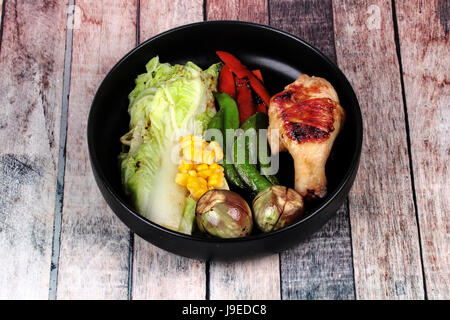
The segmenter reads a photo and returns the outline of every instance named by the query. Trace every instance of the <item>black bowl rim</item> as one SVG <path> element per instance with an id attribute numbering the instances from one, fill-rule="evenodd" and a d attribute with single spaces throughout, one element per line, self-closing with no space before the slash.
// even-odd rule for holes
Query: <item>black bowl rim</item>
<path id="1" fill-rule="evenodd" d="M 316 47 L 301 38 L 276 28 L 267 25 L 245 21 L 225 20 L 216 20 L 214 21 L 205 21 L 192 23 L 173 28 L 158 34 L 146 40 L 130 51 L 114 65 L 102 81 L 97 90 L 90 108 L 87 127 L 87 135 L 88 149 L 92 168 L 98 176 L 97 181 L 102 183 L 104 187 L 121 207 L 136 218 L 149 226 L 170 234 L 175 237 L 187 239 L 191 241 L 207 242 L 212 243 L 226 243 L 254 241 L 275 236 L 288 230 L 293 229 L 322 212 L 339 194 L 351 178 L 353 172 L 358 169 L 362 147 L 363 137 L 363 123 L 361 109 L 356 95 L 350 83 L 345 75 L 336 64 L 332 61 Z M 117 193 L 107 180 L 105 175 L 98 162 L 96 152 L 93 146 L 93 137 L 94 131 L 92 119 L 92 109 L 105 82 L 120 65 L 137 51 L 151 42 L 168 34 L 174 33 L 178 31 L 202 25 L 243 25 L 270 31 L 292 39 L 307 47 L 317 54 L 332 67 L 333 71 L 338 74 L 345 81 L 344 85 L 349 87 L 351 91 L 352 100 L 356 101 L 357 143 L 356 150 L 352 157 L 351 164 L 344 176 L 335 189 L 328 196 L 328 200 L 323 203 L 312 212 L 289 226 L 270 232 L 247 236 L 248 237 L 226 239 L 222 238 L 210 238 L 184 234 L 179 232 L 168 229 L 151 221 L 137 213 L 133 207 L 122 201 Z"/>

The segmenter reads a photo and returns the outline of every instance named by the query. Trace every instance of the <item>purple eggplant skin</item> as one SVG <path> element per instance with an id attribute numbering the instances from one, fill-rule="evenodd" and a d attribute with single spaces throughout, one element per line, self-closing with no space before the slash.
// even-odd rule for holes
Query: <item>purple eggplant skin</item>
<path id="1" fill-rule="evenodd" d="M 292 189 L 277 185 L 276 186 L 272 186 L 260 192 L 253 200 L 253 208 L 255 223 L 260 230 L 264 232 L 267 232 L 279 229 L 291 224 L 299 219 L 304 214 L 304 203 L 303 198 L 299 193 Z"/>
<path id="2" fill-rule="evenodd" d="M 246 201 L 237 193 L 227 190 L 218 190 L 214 189 L 207 192 L 198 200 L 196 210 L 196 219 L 199 230 L 211 236 L 222 238 L 234 238 L 245 237 L 251 233 L 253 226 L 252 212 Z"/>

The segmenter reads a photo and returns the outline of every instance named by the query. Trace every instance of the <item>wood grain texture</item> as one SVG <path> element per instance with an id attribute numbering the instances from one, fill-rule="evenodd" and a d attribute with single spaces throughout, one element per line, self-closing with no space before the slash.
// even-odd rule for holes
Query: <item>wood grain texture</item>
<path id="1" fill-rule="evenodd" d="M 346 0 L 333 3 L 334 22 L 337 59 L 339 65 L 351 82 L 359 99 L 363 115 L 364 125 L 364 139 L 359 172 L 349 197 L 356 293 L 357 299 L 424 299 L 424 293 L 417 225 L 413 201 L 405 124 L 399 67 L 395 46 L 391 2 L 383 0 L 358 1 Z"/>
<path id="2" fill-rule="evenodd" d="M 416 199 L 421 236 L 422 252 L 427 294 L 428 298 L 446 300 L 450 299 L 450 273 L 449 252 L 450 174 L 449 170 L 450 158 L 450 66 L 449 43 L 450 3 L 446 1 L 418 1 L 396 1 L 398 27 L 402 61 L 406 101 L 410 132 L 411 150 L 415 184 Z"/>
<path id="3" fill-rule="evenodd" d="M 65 28 L 66 24 L 65 1 L 48 3 L 32 1 L 9 1 L 5 3 L 5 9 L 0 57 L 0 140 L 2 146 L 0 152 L 0 258 L 0 299 L 46 299 L 48 295 L 53 221 L 54 212 L 59 140 L 59 130 L 64 62 Z"/>
<path id="4" fill-rule="evenodd" d="M 81 0 L 76 2 L 73 38 L 71 84 L 68 113 L 67 147 L 60 257 L 57 294 L 57 299 L 126 299 L 128 294 L 129 244 L 129 231 L 109 208 L 100 193 L 92 175 L 88 154 L 86 134 L 87 118 L 91 103 L 99 85 L 108 71 L 124 54 L 135 46 L 137 1 L 113 0 Z"/>
<path id="5" fill-rule="evenodd" d="M 352 252 L 347 205 L 343 205 L 329 222 L 316 233 L 302 242 L 297 246 L 281 254 L 281 281 L 282 295 L 283 299 L 320 300 L 342 300 L 355 299 L 354 282 L 352 264 Z"/>
<path id="6" fill-rule="evenodd" d="M 220 262 L 210 262 L 210 299 L 215 300 L 240 300 L 244 299 L 257 300 L 269 300 L 280 299 L 279 254 L 228 263 Z"/>
<path id="7" fill-rule="evenodd" d="M 203 0 L 173 0 L 169 1 L 165 0 L 140 0 L 140 38 L 141 42 L 157 34 L 172 28 L 186 24 L 201 21 L 203 21 Z"/>
<path id="8" fill-rule="evenodd" d="M 268 0 L 229 0 L 225 1 L 221 0 L 206 0 L 206 14 L 207 20 L 235 20 L 248 21 L 257 23 L 268 24 Z"/>
<path id="9" fill-rule="evenodd" d="M 218 262 L 210 261 L 209 277 L 210 299 L 280 299 L 279 255 L 275 254 L 266 257 L 229 263 Z M 260 23 L 268 24 L 268 2 L 264 0 L 252 1 L 235 0 L 231 1 L 208 0 L 206 3 L 207 12 L 206 13 L 208 20 L 243 20 Z"/>
<path id="10" fill-rule="evenodd" d="M 184 299 L 195 300 L 204 299 L 206 294 L 206 285 L 205 262 L 186 258 L 172 254 L 153 245 L 135 235 L 132 290 L 132 299 L 137 300 L 150 300 L 148 299 L 177 300 Z"/>
<path id="11" fill-rule="evenodd" d="M 319 0 L 272 0 L 270 3 L 270 17 L 271 25 L 302 38 L 309 42 L 318 48 L 331 59 L 334 61 L 336 60 L 333 29 L 333 23 L 332 0 L 323 1 Z"/>
<path id="12" fill-rule="evenodd" d="M 344 204 L 334 217 L 320 230 L 294 248 L 281 254 L 281 283 L 283 299 L 355 299 L 349 215 L 347 205 Z M 336 60 L 334 43 L 333 22 L 332 1 L 313 0 L 301 1 L 277 0 L 270 3 L 271 22 L 273 26 L 284 30 L 300 37 L 316 46 L 332 60 Z"/>
<path id="13" fill-rule="evenodd" d="M 206 294 L 206 283 L 205 262 L 180 257 L 158 248 L 139 237 L 135 235 L 132 282 L 132 299 L 204 299 Z M 140 0 L 140 39 L 144 40 L 168 29 L 184 24 L 203 20 L 203 2 L 196 0 L 173 1 L 157 0 Z"/>

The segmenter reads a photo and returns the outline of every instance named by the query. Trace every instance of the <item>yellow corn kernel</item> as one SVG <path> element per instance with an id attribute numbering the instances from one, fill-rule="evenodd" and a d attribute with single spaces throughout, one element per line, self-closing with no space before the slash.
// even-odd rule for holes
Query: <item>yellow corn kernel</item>
<path id="1" fill-rule="evenodd" d="M 205 179 L 201 178 L 196 178 L 192 177 L 191 176 L 192 180 L 190 179 L 186 187 L 189 191 L 192 197 L 196 200 L 197 200 L 208 190 L 207 187 L 207 183 Z"/>
<path id="2" fill-rule="evenodd" d="M 188 188 L 189 191 L 191 196 L 196 200 L 197 200 L 197 195 L 196 197 L 197 189 L 198 188 Z"/>
<path id="3" fill-rule="evenodd" d="M 210 176 L 212 178 L 218 179 L 222 177 L 223 175 L 219 173 L 215 173 Z"/>
<path id="4" fill-rule="evenodd" d="M 212 174 L 212 171 L 209 169 L 206 170 L 198 171 L 198 176 L 206 179 L 207 178 Z"/>
<path id="5" fill-rule="evenodd" d="M 178 184 L 183 185 L 187 188 L 193 198 L 197 200 L 206 192 L 211 189 L 223 187 L 224 183 L 223 167 L 214 162 L 222 160 L 223 156 L 223 150 L 217 142 L 207 143 L 203 138 L 198 136 L 187 135 L 180 139 L 182 150 L 182 160 L 178 168 L 179 173 L 175 179 Z"/>
<path id="6" fill-rule="evenodd" d="M 202 186 L 206 187 L 207 185 L 207 180 L 205 178 L 199 177 L 198 176 L 197 180 L 200 186 Z"/>
<path id="7" fill-rule="evenodd" d="M 190 146 L 188 146 L 183 148 L 181 153 L 181 157 L 184 161 L 191 162 L 193 159 L 193 153 Z"/>
<path id="8" fill-rule="evenodd" d="M 191 141 L 191 143 L 195 148 L 196 149 L 203 149 L 206 142 L 200 137 L 194 136 Z"/>
<path id="9" fill-rule="evenodd" d="M 216 163 L 212 163 L 214 164 L 211 164 L 209 168 L 212 172 L 217 173 L 222 173 L 224 169 L 223 168 L 223 167 Z"/>
<path id="10" fill-rule="evenodd" d="M 186 186 L 188 179 L 189 175 L 185 173 L 177 173 L 176 178 L 175 176 L 175 181 L 177 184 L 182 186 Z"/>
<path id="11" fill-rule="evenodd" d="M 193 192 L 191 192 L 191 196 L 192 196 L 194 200 L 198 201 L 201 196 L 209 190 L 206 188 L 200 188 L 202 189 L 198 189 Z"/>
<path id="12" fill-rule="evenodd" d="M 209 168 L 208 164 L 202 163 L 204 164 L 201 164 L 197 165 L 195 169 L 198 171 L 196 172 L 205 171 L 203 170 L 208 170 Z"/>
<path id="13" fill-rule="evenodd" d="M 210 165 L 214 163 L 214 152 L 212 151 L 204 150 L 203 154 L 203 158 L 202 159 L 203 163 L 208 163 L 206 164 Z"/>
<path id="14" fill-rule="evenodd" d="M 223 179 L 222 176 L 217 175 L 213 175 L 208 178 L 208 186 L 221 187 L 222 187 L 223 183 Z"/>
<path id="15" fill-rule="evenodd" d="M 196 145 L 196 147 L 203 149 L 207 147 L 208 145 L 208 143 L 200 136 L 195 136 L 192 138 L 192 142 Z"/>
<path id="16" fill-rule="evenodd" d="M 221 161 L 222 160 L 224 156 L 223 151 L 219 144 L 215 141 L 211 141 L 208 147 L 208 149 L 214 151 L 214 161 L 217 162 Z"/>
<path id="17" fill-rule="evenodd" d="M 216 181 L 214 180 L 209 183 L 208 184 L 209 187 L 216 188 L 221 188 L 223 186 L 223 182 L 219 181 Z"/>
<path id="18" fill-rule="evenodd" d="M 182 160 L 179 165 L 178 170 L 181 173 L 186 173 L 193 168 L 194 165 L 192 163 Z"/>
<path id="19" fill-rule="evenodd" d="M 190 143 L 186 143 L 181 145 L 181 149 L 183 156 L 189 155 L 191 150 L 191 145 Z"/>
<path id="20" fill-rule="evenodd" d="M 180 141 L 181 145 L 182 157 L 183 159 L 192 160 L 194 152 L 193 153 L 194 149 L 193 136 L 189 135 L 185 135 L 187 136 L 182 137 Z"/>
<path id="21" fill-rule="evenodd" d="M 194 170 L 189 170 L 188 173 L 188 175 L 195 177 L 197 176 L 197 172 Z"/>
<path id="22" fill-rule="evenodd" d="M 189 170 L 182 168 L 183 167 L 178 167 L 178 172 L 181 173 L 188 173 Z"/>
<path id="23" fill-rule="evenodd" d="M 187 180 L 186 187 L 189 191 L 192 191 L 196 189 L 199 185 L 196 177 L 189 176 Z"/>
<path id="24" fill-rule="evenodd" d="M 186 185 L 186 188 L 192 193 L 196 188 L 197 190 L 197 184 L 193 181 L 190 179 L 188 179 L 188 181 Z"/>

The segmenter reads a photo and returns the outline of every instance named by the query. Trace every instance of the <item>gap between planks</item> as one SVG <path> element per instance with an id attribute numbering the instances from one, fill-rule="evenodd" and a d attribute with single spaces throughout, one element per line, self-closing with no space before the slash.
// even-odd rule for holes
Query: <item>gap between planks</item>
<path id="1" fill-rule="evenodd" d="M 72 52 L 73 29 L 74 23 L 74 0 L 69 0 L 67 11 L 66 38 L 65 55 L 63 79 L 62 105 L 60 125 L 60 140 L 58 157 L 57 178 L 57 182 L 55 200 L 55 207 L 53 229 L 52 251 L 50 268 L 49 295 L 49 300 L 56 300 L 59 265 L 62 217 L 64 190 L 64 181 L 66 161 L 67 121 L 68 123 L 68 111 L 70 90 L 71 74 Z"/>
<path id="2" fill-rule="evenodd" d="M 133 297 L 132 293 L 133 281 L 133 273 L 134 255 L 134 251 L 135 235 L 130 229 L 129 242 L 129 257 L 128 280 L 128 288 L 127 299 L 131 301 Z M 140 43 L 140 0 L 137 0 L 136 7 L 137 5 L 136 16 L 136 45 L 137 47 Z"/>
<path id="3" fill-rule="evenodd" d="M 405 86 L 403 74 L 403 65 L 402 61 L 400 43 L 398 26 L 397 15 L 396 9 L 395 0 L 392 0 L 391 4 L 392 10 L 392 16 L 394 31 L 394 38 L 398 62 L 399 62 L 399 69 L 402 97 L 403 107 L 405 119 L 405 124 L 409 165 L 411 179 L 411 183 L 413 202 L 416 219 L 419 243 L 419 251 L 421 263 L 423 280 L 424 296 L 425 300 L 428 300 L 426 284 L 426 280 L 424 266 L 423 252 L 419 218 L 417 203 L 416 191 L 413 164 L 411 146 L 411 142 L 409 120 L 406 97 Z"/>
<path id="4" fill-rule="evenodd" d="M 4 9 L 4 1 L 7 1 L 5 0 L 0 0 L 0 50 L 1 52 L 1 47 L 3 31 Z"/>

